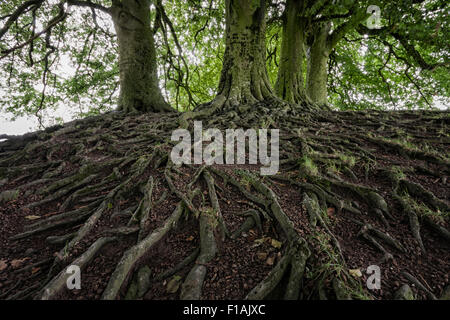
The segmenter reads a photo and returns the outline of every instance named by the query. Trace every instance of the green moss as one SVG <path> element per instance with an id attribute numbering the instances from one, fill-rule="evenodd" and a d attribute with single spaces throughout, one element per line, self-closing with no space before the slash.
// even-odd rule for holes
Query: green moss
<path id="1" fill-rule="evenodd" d="M 341 261 L 340 256 L 335 247 L 331 244 L 331 240 L 328 234 L 316 231 L 309 236 L 309 243 L 315 243 L 315 246 L 320 252 L 325 254 L 326 256 L 321 265 L 314 268 L 314 272 L 311 272 L 308 268 L 307 278 L 317 280 L 320 282 L 327 282 L 333 278 L 337 278 L 340 285 L 340 290 L 355 299 L 364 300 L 370 300 L 372 299 L 368 293 L 364 289 L 360 280 L 354 278 L 345 267 Z"/>
<path id="2" fill-rule="evenodd" d="M 319 171 L 316 165 L 312 159 L 307 156 L 303 156 L 299 161 L 299 166 L 300 174 L 304 175 L 305 176 L 317 176 L 319 172 Z"/>
<path id="3" fill-rule="evenodd" d="M 422 203 L 419 203 L 413 199 L 408 197 L 412 207 L 418 214 L 418 215 L 423 217 L 427 216 L 437 223 L 443 223 L 447 220 L 448 220 L 450 216 L 450 212 L 444 212 L 437 210 L 433 210 L 431 209 L 426 205 Z"/>
<path id="4" fill-rule="evenodd" d="M 391 168 L 392 179 L 395 181 L 398 181 L 406 178 L 406 176 L 401 169 L 401 168 L 395 166 Z"/>
<path id="5" fill-rule="evenodd" d="M 344 164 L 351 168 L 355 166 L 356 162 L 356 158 L 355 157 L 343 154 L 340 154 L 339 157 L 343 164 Z"/>

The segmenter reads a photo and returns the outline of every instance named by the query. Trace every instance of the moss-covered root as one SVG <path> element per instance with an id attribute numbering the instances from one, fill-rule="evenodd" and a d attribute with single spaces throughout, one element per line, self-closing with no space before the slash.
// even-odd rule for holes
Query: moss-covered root
<path id="1" fill-rule="evenodd" d="M 217 221 L 218 221 L 221 239 L 223 242 L 225 239 L 225 237 L 230 235 L 229 231 L 228 231 L 222 215 L 217 195 L 215 188 L 214 178 L 212 176 L 208 171 L 203 171 L 204 178 L 207 183 L 211 203 L 216 214 Z"/>
<path id="2" fill-rule="evenodd" d="M 57 276 L 44 287 L 40 296 L 40 300 L 49 300 L 62 290 L 66 284 L 68 278 L 71 274 L 66 273 L 66 269 L 63 269 Z M 106 244 L 117 239 L 109 236 L 108 238 L 101 238 L 96 241 L 90 246 L 88 250 L 75 260 L 71 265 L 78 266 L 82 270 L 93 258 L 100 249 Z"/>
<path id="3" fill-rule="evenodd" d="M 299 239 L 294 245 L 294 249 L 292 253 L 291 264 L 289 279 L 287 287 L 285 292 L 284 299 L 287 300 L 296 300 L 299 298 L 301 283 L 302 283 L 303 275 L 305 271 L 306 263 L 311 254 L 311 253 L 305 241 Z"/>
<path id="4" fill-rule="evenodd" d="M 255 287 L 251 291 L 246 297 L 247 300 L 262 300 L 269 296 L 280 283 L 285 273 L 289 270 L 289 279 L 285 290 L 284 297 L 285 300 L 297 300 L 299 296 L 303 276 L 305 269 L 306 263 L 311 253 L 305 241 L 299 238 L 297 241 L 293 242 L 289 250 L 280 260 L 267 276 Z"/>
<path id="5" fill-rule="evenodd" d="M 437 297 L 429 290 L 417 279 L 409 273 L 407 272 L 403 272 L 402 274 L 411 282 L 417 286 L 417 288 L 425 292 L 429 299 L 433 300 L 437 300 Z"/>
<path id="6" fill-rule="evenodd" d="M 151 269 L 147 266 L 143 266 L 145 267 L 140 268 L 138 272 L 135 275 L 125 297 L 125 300 L 134 300 L 140 298 L 142 298 L 149 288 L 151 283 Z"/>
<path id="7" fill-rule="evenodd" d="M 334 292 L 337 300 L 352 300 L 350 293 L 346 290 L 344 285 L 342 281 L 339 278 L 335 277 L 332 282 Z"/>
<path id="8" fill-rule="evenodd" d="M 417 214 L 412 208 L 409 204 L 407 200 L 405 198 L 398 196 L 396 196 L 396 198 L 399 202 L 401 206 L 403 211 L 408 215 L 411 232 L 418 243 L 422 251 L 422 252 L 426 252 L 421 236 L 420 231 L 420 225 Z"/>
<path id="9" fill-rule="evenodd" d="M 404 283 L 394 294 L 394 299 L 397 300 L 415 300 L 414 294 L 413 293 L 409 285 L 405 284 Z"/>
<path id="10" fill-rule="evenodd" d="M 175 274 L 179 271 L 183 269 L 187 266 L 194 262 L 198 256 L 200 252 L 200 248 L 196 248 L 192 253 L 174 267 L 163 272 L 153 278 L 151 282 L 156 283 L 165 279 L 166 279 Z"/>
<path id="11" fill-rule="evenodd" d="M 262 300 L 270 294 L 274 290 L 281 280 L 287 269 L 290 263 L 292 258 L 292 254 L 288 254 L 284 255 L 264 280 L 259 283 L 256 287 L 252 289 L 250 293 L 246 296 L 245 300 Z"/>
<path id="12" fill-rule="evenodd" d="M 197 259 L 195 266 L 191 270 L 184 281 L 181 289 L 180 298 L 182 300 L 199 300 L 201 297 L 203 283 L 207 272 L 206 264 L 210 262 L 215 256 L 217 251 L 217 247 L 214 232 L 214 226 L 216 223 L 216 217 L 207 210 L 201 212 L 200 219 L 200 254 Z"/>
<path id="13" fill-rule="evenodd" d="M 126 251 L 119 262 L 109 281 L 107 286 L 102 296 L 102 299 L 107 300 L 111 300 L 115 299 L 124 282 L 125 282 L 137 261 L 167 234 L 176 224 L 182 215 L 184 207 L 180 202 L 177 206 L 172 214 L 165 222 L 162 226 L 154 231 L 140 242 Z"/>
<path id="14" fill-rule="evenodd" d="M 306 262 L 311 253 L 306 242 L 298 235 L 294 228 L 292 223 L 281 207 L 274 192 L 262 182 L 256 179 L 252 179 L 253 186 L 267 198 L 272 212 L 276 220 L 283 230 L 288 241 L 288 251 L 264 280 L 260 283 L 247 295 L 246 299 L 254 300 L 263 299 L 271 293 L 280 282 L 288 267 L 291 266 L 290 270 L 289 281 L 285 292 L 284 299 L 294 300 L 298 299 L 301 281 L 305 268 Z"/>

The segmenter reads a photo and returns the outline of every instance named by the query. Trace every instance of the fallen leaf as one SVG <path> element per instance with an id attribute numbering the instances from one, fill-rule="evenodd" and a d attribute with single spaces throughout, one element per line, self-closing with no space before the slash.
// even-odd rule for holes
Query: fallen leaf
<path id="1" fill-rule="evenodd" d="M 23 263 L 24 262 L 30 259 L 29 257 L 21 259 L 16 259 L 11 261 L 11 265 L 13 268 L 17 268 L 21 266 Z"/>
<path id="2" fill-rule="evenodd" d="M 273 256 L 272 256 L 268 258 L 266 262 L 266 264 L 271 266 L 273 265 L 275 260 Z"/>
<path id="3" fill-rule="evenodd" d="M 258 251 L 257 256 L 260 260 L 266 260 L 268 254 L 264 252 L 259 252 Z"/>
<path id="4" fill-rule="evenodd" d="M 362 273 L 360 269 L 350 269 L 349 271 L 350 275 L 352 275 L 354 277 L 362 277 Z"/>
<path id="5" fill-rule="evenodd" d="M 188 241 L 189 241 L 189 242 L 194 240 L 194 236 L 190 236 L 185 240 Z"/>
<path id="6" fill-rule="evenodd" d="M 281 248 L 282 244 L 281 242 L 274 239 L 272 239 L 271 242 L 272 247 L 277 248 L 277 249 Z"/>
<path id="7" fill-rule="evenodd" d="M 180 276 L 174 276 L 167 284 L 167 289 L 166 287 L 167 292 L 171 294 L 176 293 L 179 289 L 181 281 L 180 282 L 181 278 Z"/>
<path id="8" fill-rule="evenodd" d="M 253 243 L 252 248 L 255 248 L 261 246 L 264 242 L 264 238 L 260 239 L 258 239 L 254 240 L 254 245 Z"/>
<path id="9" fill-rule="evenodd" d="M 25 217 L 25 218 L 29 220 L 34 220 L 39 219 L 42 217 L 34 215 L 30 215 Z"/>
<path id="10" fill-rule="evenodd" d="M 2 271 L 7 268 L 8 265 L 7 264 L 5 260 L 0 260 L 0 271 Z"/>
<path id="11" fill-rule="evenodd" d="M 262 237 L 264 238 L 257 239 L 254 241 L 255 243 L 260 245 L 261 244 L 265 243 L 267 241 L 271 239 L 268 237 Z"/>

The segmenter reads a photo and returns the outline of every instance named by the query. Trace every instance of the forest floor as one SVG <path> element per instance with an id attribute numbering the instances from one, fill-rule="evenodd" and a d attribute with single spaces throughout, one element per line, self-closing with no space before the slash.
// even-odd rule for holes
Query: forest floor
<path id="1" fill-rule="evenodd" d="M 276 177 L 259 177 L 259 165 L 214 165 L 207 168 L 213 180 L 222 220 L 232 237 L 221 238 L 217 227 L 214 233 L 216 248 L 212 258 L 202 264 L 207 270 L 201 289 L 200 299 L 243 299 L 279 265 L 289 248 L 286 236 L 269 210 L 243 193 L 242 187 L 251 195 L 258 196 L 257 186 L 249 177 L 256 176 L 274 192 L 281 208 L 292 223 L 297 235 L 308 243 L 310 254 L 304 267 L 299 299 L 342 299 L 332 281 L 337 278 L 349 288 L 350 298 L 393 299 L 396 291 L 404 284 L 410 285 L 416 299 L 440 298 L 449 284 L 450 264 L 449 216 L 450 190 L 448 158 L 450 141 L 448 127 L 450 121 L 449 112 L 375 112 L 332 112 L 332 116 L 310 115 L 297 145 L 291 131 L 275 119 L 269 128 L 281 128 L 280 149 L 290 151 L 281 153 L 282 164 Z M 129 115 L 113 114 L 82 120 L 23 137 L 9 137 L 0 146 L 0 299 L 39 299 L 42 288 L 67 265 L 80 256 L 98 239 L 112 236 L 82 268 L 80 290 L 59 289 L 52 294 L 51 299 L 101 299 L 124 253 L 164 225 L 177 209 L 182 194 L 191 195 L 191 189 L 201 190 L 191 197 L 193 209 L 189 215 L 185 209 L 178 223 L 136 259 L 120 284 L 116 298 L 161 299 L 179 299 L 184 280 L 195 266 L 199 248 L 203 249 L 198 217 L 214 205 L 211 191 L 206 179 L 198 178 L 206 167 L 195 165 L 172 169 L 168 183 L 166 158 L 151 157 L 154 164 L 145 166 L 133 176 L 134 164 L 143 155 L 157 155 L 170 152 L 171 144 L 163 144 L 177 115 Z M 336 201 L 319 199 L 321 223 L 312 223 L 305 190 L 317 185 Z M 410 206 L 404 206 L 389 174 L 394 168 L 401 168 L 400 186 L 403 181 L 411 199 Z M 132 214 L 137 212 L 150 180 L 152 185 L 150 196 L 151 205 L 137 226 L 130 223 Z M 366 289 L 367 267 L 378 265 L 381 271 L 381 290 Z M 372 189 L 386 201 L 389 211 L 382 217 L 363 193 Z M 139 269 L 147 272 L 148 281 L 140 295 L 130 289 Z M 103 211 L 77 242 L 71 242 L 99 208 Z M 111 193 L 127 176 L 130 189 L 117 197 Z M 394 241 L 388 242 L 367 233 L 368 225 Z M 249 119 L 236 122 L 236 127 L 254 127 Z M 419 241 L 414 229 L 414 221 L 420 222 Z M 279 298 L 274 288 L 265 298 Z M 55 258 L 66 262 L 55 267 Z M 146 127 L 153 123 L 162 123 L 161 127 Z M 256 211 L 261 218 L 248 219 Z M 85 170 L 87 164 L 94 164 L 93 170 Z M 114 172 L 117 179 L 108 179 Z M 229 183 L 233 178 L 240 185 Z M 284 276 L 280 283 L 289 281 Z"/>

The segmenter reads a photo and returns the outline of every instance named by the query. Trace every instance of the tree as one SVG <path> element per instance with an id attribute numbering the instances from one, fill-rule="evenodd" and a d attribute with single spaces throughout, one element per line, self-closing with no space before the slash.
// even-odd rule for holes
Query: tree
<path id="1" fill-rule="evenodd" d="M 332 82 L 328 81 L 331 66 L 330 55 L 335 59 L 336 48 L 347 36 L 358 33 L 364 36 L 370 35 L 392 49 L 391 41 L 385 38 L 391 38 L 406 50 L 407 55 L 396 55 L 397 63 L 405 65 L 410 70 L 416 63 L 424 70 L 434 70 L 439 76 L 439 67 L 444 67 L 441 71 L 448 67 L 448 63 L 441 58 L 441 62 L 434 63 L 434 68 L 424 61 L 437 59 L 424 52 L 420 53 L 411 46 L 406 39 L 411 37 L 407 30 L 410 26 L 406 27 L 400 17 L 409 17 L 421 25 L 422 30 L 435 27 L 436 32 L 434 37 L 436 49 L 445 51 L 440 38 L 440 22 L 427 20 L 432 9 L 438 18 L 442 13 L 442 4 L 438 1 L 432 4 L 421 1 L 403 1 L 394 5 L 389 2 L 382 2 L 378 3 L 381 7 L 380 12 L 389 18 L 388 26 L 384 26 L 380 29 L 370 29 L 366 27 L 368 19 L 372 19 L 370 8 L 371 3 L 363 1 L 340 1 L 332 4 L 325 1 L 287 1 L 281 16 L 283 33 L 281 46 L 280 63 L 276 87 L 278 95 L 291 101 L 299 100 L 293 96 L 301 97 L 307 95 L 313 102 L 324 105 L 328 102 L 328 87 L 336 88 L 340 86 L 345 88 L 346 84 L 340 80 L 342 73 Z M 426 100 L 421 89 L 409 75 L 405 79 L 408 84 L 414 84 L 422 98 Z M 377 80 L 387 81 L 381 73 L 370 70 L 370 74 L 376 76 Z M 423 33 L 412 41 L 425 43 L 429 41 L 422 37 Z M 343 55 L 352 53 L 354 49 L 347 49 Z M 294 63 L 295 67 L 286 67 L 285 64 Z M 363 39 L 354 41 L 360 45 L 364 42 Z M 380 15 L 379 24 L 385 22 Z M 345 66 L 349 66 L 352 62 L 346 61 Z M 416 6 L 415 11 L 411 10 L 411 5 Z M 307 71 L 302 67 L 306 62 Z M 390 62 L 388 56 L 386 64 L 382 69 Z M 302 84 L 305 76 L 306 83 Z M 354 100 L 351 105 L 356 105 Z M 351 81 L 349 77 L 345 80 Z M 295 94 L 291 93 L 294 89 Z"/>
<path id="2" fill-rule="evenodd" d="M 275 86 L 277 95 L 286 101 L 299 103 L 305 99 L 306 95 L 304 81 L 304 63 L 306 48 L 306 20 L 302 15 L 305 6 L 305 2 L 300 0 L 287 0 L 283 19 L 283 30 L 280 61 L 277 78 Z"/>
<path id="3" fill-rule="evenodd" d="M 91 9 L 96 20 L 96 11 L 100 11 L 106 14 L 112 19 L 117 37 L 120 78 L 119 84 L 120 88 L 118 103 L 118 108 L 125 112 L 138 111 L 142 112 L 149 111 L 172 111 L 171 107 L 165 102 L 159 87 L 159 79 L 157 73 L 157 60 L 151 24 L 150 6 L 151 0 L 127 1 L 113 1 L 110 7 L 88 1 L 69 0 L 60 2 L 57 6 L 57 15 L 47 23 L 43 30 L 35 33 L 36 23 L 39 18 L 43 20 L 44 9 L 54 10 L 54 7 L 43 0 L 35 1 L 27 1 L 17 7 L 12 14 L 6 16 L 7 20 L 0 32 L 0 39 L 10 31 L 14 24 L 22 19 L 28 19 L 27 13 L 31 12 L 33 28 L 27 40 L 21 42 L 20 37 L 28 37 L 28 29 L 22 28 L 16 31 L 16 40 L 20 43 L 12 48 L 4 48 L 3 53 L 3 58 L 19 49 L 29 47 L 28 62 L 32 67 L 34 63 L 33 59 L 36 43 L 39 43 L 41 37 L 45 37 L 44 59 L 44 87 L 46 85 L 50 65 L 49 58 L 57 49 L 52 43 L 52 32 L 65 22 L 69 14 L 67 10 L 71 7 L 86 7 Z M 64 27 L 55 31 L 59 33 L 65 31 Z M 42 98 L 41 109 L 45 96 L 45 89 Z"/>
<path id="4" fill-rule="evenodd" d="M 265 61 L 265 28 L 266 0 L 245 0 L 241 1 L 235 0 L 226 0 L 226 31 L 225 36 L 226 46 L 218 91 L 218 101 L 225 99 L 233 107 L 243 104 L 251 104 L 271 98 L 273 95 L 271 85 L 268 79 Z"/>
<path id="5" fill-rule="evenodd" d="M 151 25 L 150 6 L 151 0 L 126 0 L 122 1 L 113 1 L 113 5 L 107 12 L 111 14 L 118 39 L 119 53 L 120 77 L 120 86 L 119 109 L 126 112 L 133 111 L 170 111 L 171 107 L 166 103 L 161 93 L 159 86 L 159 80 L 157 72 L 157 62 L 156 53 Z"/>

